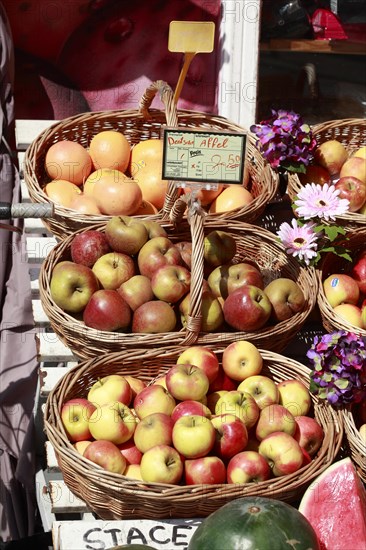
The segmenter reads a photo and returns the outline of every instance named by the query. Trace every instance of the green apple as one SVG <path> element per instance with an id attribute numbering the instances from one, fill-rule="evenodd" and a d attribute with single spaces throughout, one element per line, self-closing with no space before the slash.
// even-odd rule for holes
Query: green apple
<path id="1" fill-rule="evenodd" d="M 97 406 L 101 406 L 107 403 L 111 403 L 117 401 L 129 405 L 132 398 L 132 390 L 127 380 L 124 376 L 116 374 L 112 374 L 101 378 L 96 382 L 93 385 L 90 389 L 87 397 L 90 402 Z"/>
<path id="2" fill-rule="evenodd" d="M 157 221 L 151 220 L 141 220 L 141 223 L 143 223 L 148 233 L 148 239 L 151 239 L 155 237 L 168 237 L 168 235 L 166 231 Z"/>
<path id="3" fill-rule="evenodd" d="M 308 389 L 304 384 L 304 383 L 297 379 L 288 379 L 278 383 L 277 386 L 279 393 L 279 403 L 286 408 L 295 416 L 307 415 L 309 413 L 312 403 L 311 395 Z"/>
<path id="4" fill-rule="evenodd" d="M 182 478 L 183 472 L 183 462 L 178 451 L 173 447 L 166 445 L 158 445 L 148 450 L 143 454 L 140 466 L 140 471 L 142 479 L 146 482 L 172 484 L 178 484 Z"/>
<path id="5" fill-rule="evenodd" d="M 70 313 L 79 313 L 84 310 L 91 297 L 99 288 L 99 282 L 92 269 L 81 264 L 76 264 L 72 262 L 66 261 L 56 265 L 51 276 L 50 287 L 50 293 L 53 301 L 63 310 Z"/>
<path id="6" fill-rule="evenodd" d="M 201 323 L 201 332 L 213 332 L 218 329 L 223 325 L 224 319 L 222 308 L 219 299 L 215 297 L 211 291 L 203 291 L 201 305 L 201 314 L 202 318 Z M 179 304 L 179 308 L 181 315 L 181 320 L 183 327 L 186 327 L 189 319 L 190 309 L 190 293 L 188 293 Z"/>
<path id="7" fill-rule="evenodd" d="M 112 252 L 105 254 L 98 259 L 93 266 L 92 270 L 103 288 L 107 290 L 116 290 L 126 281 L 136 274 L 136 269 L 134 261 L 129 255 L 117 252 Z"/>
<path id="8" fill-rule="evenodd" d="M 136 255 L 148 239 L 148 233 L 144 224 L 133 217 L 120 215 L 122 216 L 114 216 L 108 220 L 105 229 L 105 234 L 110 247 L 113 251 L 126 254 L 131 256 Z"/>
<path id="9" fill-rule="evenodd" d="M 93 438 L 97 440 L 102 439 L 110 441 L 117 445 L 129 440 L 133 435 L 136 425 L 136 419 L 127 405 L 116 401 L 115 402 L 102 405 L 96 409 L 89 419 L 89 429 Z"/>
<path id="10" fill-rule="evenodd" d="M 298 283 L 289 278 L 281 277 L 271 281 L 263 290 L 269 299 L 272 305 L 272 317 L 277 321 L 284 321 L 303 310 L 306 302 L 306 299 L 302 290 Z"/>
<path id="11" fill-rule="evenodd" d="M 258 406 L 261 410 L 270 405 L 279 403 L 280 397 L 278 388 L 275 382 L 267 376 L 263 375 L 254 375 L 248 377 L 240 383 L 237 389 L 250 394 L 255 400 Z"/>
<path id="12" fill-rule="evenodd" d="M 200 415 L 187 415 L 179 418 L 175 423 L 173 427 L 172 438 L 174 447 L 180 454 L 186 458 L 199 458 L 208 455 L 214 446 L 216 435 L 215 429 L 210 419 Z"/>
<path id="13" fill-rule="evenodd" d="M 263 365 L 263 359 L 261 354 L 257 347 L 251 342 L 247 340 L 238 340 L 231 343 L 224 349 L 222 357 L 222 367 L 225 373 L 232 379 L 240 382 L 249 377 L 257 375 L 261 372 Z"/>
<path id="14" fill-rule="evenodd" d="M 208 265 L 216 267 L 223 264 L 226 264 L 232 260 L 236 253 L 236 240 L 230 233 L 220 230 L 213 230 L 204 237 L 204 259 Z"/>

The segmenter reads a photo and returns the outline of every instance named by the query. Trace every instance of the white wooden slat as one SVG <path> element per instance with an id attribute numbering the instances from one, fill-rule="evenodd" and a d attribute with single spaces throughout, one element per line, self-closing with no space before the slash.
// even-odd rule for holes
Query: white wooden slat
<path id="1" fill-rule="evenodd" d="M 61 367 L 53 366 L 49 366 L 45 365 L 40 367 L 41 384 L 40 391 L 40 395 L 43 397 L 47 397 L 50 392 L 66 373 L 72 368 L 78 364 L 77 362 L 68 362 L 65 366 Z"/>
<path id="2" fill-rule="evenodd" d="M 38 135 L 46 129 L 58 121 L 52 120 L 45 120 L 19 119 L 16 121 L 15 130 L 16 146 L 18 150 L 25 150 Z"/>
<path id="3" fill-rule="evenodd" d="M 47 327 L 50 325 L 48 317 L 44 311 L 41 301 L 41 300 L 37 299 L 33 299 L 32 302 L 32 306 L 33 316 L 35 324 L 39 327 Z"/>
<path id="4" fill-rule="evenodd" d="M 77 361 L 77 357 L 74 356 L 69 348 L 62 343 L 55 333 L 51 332 L 41 332 L 37 334 L 38 346 L 38 358 L 39 362 L 62 362 Z"/>
<path id="5" fill-rule="evenodd" d="M 37 504 L 40 514 L 43 528 L 45 532 L 51 531 L 56 518 L 51 509 L 51 501 L 48 494 L 47 485 L 44 473 L 42 469 L 36 472 L 35 480 L 36 484 L 36 496 Z"/>
<path id="6" fill-rule="evenodd" d="M 58 473 L 60 472 L 60 468 L 57 459 L 54 448 L 50 442 L 46 440 L 45 447 L 46 459 L 47 467 L 47 471 L 50 473 Z"/>
<path id="7" fill-rule="evenodd" d="M 31 267 L 29 270 L 30 284 L 32 297 L 39 296 L 39 268 Z"/>
<path id="8" fill-rule="evenodd" d="M 90 510 L 86 504 L 72 493 L 63 480 L 50 480 L 48 485 L 51 502 L 51 510 L 53 514 L 70 513 L 79 513 L 90 512 Z"/>
<path id="9" fill-rule="evenodd" d="M 194 532 L 201 523 L 203 519 L 177 519 L 155 520 L 134 519 L 120 521 L 116 520 L 112 521 L 95 520 L 91 521 L 55 521 L 52 527 L 52 534 L 54 550 L 83 550 L 112 548 L 118 545 L 133 544 L 146 544 L 158 550 L 186 550 Z"/>
<path id="10" fill-rule="evenodd" d="M 27 237 L 26 242 L 26 250 L 29 263 L 42 263 L 48 254 L 53 249 L 57 242 L 57 240 L 53 237 Z"/>
<path id="11" fill-rule="evenodd" d="M 26 218 L 24 221 L 24 232 L 28 234 L 41 234 L 49 236 L 51 236 L 51 234 L 46 227 L 40 218 Z"/>

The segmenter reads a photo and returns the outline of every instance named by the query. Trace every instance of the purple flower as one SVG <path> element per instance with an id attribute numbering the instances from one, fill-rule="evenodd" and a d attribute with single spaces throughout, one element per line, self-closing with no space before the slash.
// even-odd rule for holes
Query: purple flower
<path id="1" fill-rule="evenodd" d="M 347 331 L 337 331 L 332 333 L 323 335 L 320 339 L 315 337 L 312 345 L 306 354 L 312 369 L 310 377 L 310 390 L 321 399 L 326 400 L 334 406 L 349 404 L 353 402 L 358 402 L 366 398 L 366 338 Z"/>

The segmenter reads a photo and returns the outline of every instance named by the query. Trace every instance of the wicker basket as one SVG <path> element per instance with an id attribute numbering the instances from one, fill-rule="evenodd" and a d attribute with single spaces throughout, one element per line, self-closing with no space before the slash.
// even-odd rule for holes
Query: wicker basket
<path id="1" fill-rule="evenodd" d="M 343 423 L 341 414 L 326 404 L 318 402 L 316 397 L 312 396 L 315 417 L 323 427 L 325 434 L 323 444 L 311 463 L 293 474 L 257 483 L 189 486 L 149 483 L 128 479 L 122 475 L 108 473 L 82 457 L 73 447 L 67 438 L 60 419 L 60 411 L 63 403 L 70 398 L 86 396 L 88 390 L 95 381 L 108 374 L 114 373 L 135 375 L 147 382 L 159 375 L 164 373 L 175 363 L 178 356 L 184 348 L 170 347 L 163 350 L 142 351 L 137 349 L 117 354 L 109 354 L 81 364 L 67 373 L 50 393 L 46 405 L 44 416 L 46 434 L 54 448 L 65 482 L 73 493 L 86 502 L 92 511 L 103 519 L 123 519 L 136 518 L 151 519 L 175 517 L 186 518 L 206 516 L 229 501 L 244 496 L 265 496 L 291 502 L 299 499 L 310 482 L 334 461 L 341 444 L 343 433 Z M 268 351 L 260 350 L 264 360 L 263 374 L 272 377 L 276 382 L 295 377 L 309 385 L 309 370 L 298 362 Z M 212 347 L 220 361 L 223 349 Z"/>
<path id="2" fill-rule="evenodd" d="M 329 121 L 312 126 L 313 134 L 319 144 L 327 140 L 335 139 L 343 144 L 350 154 L 366 144 L 366 119 L 344 119 Z M 343 215 L 338 216 L 336 221 L 338 225 L 342 225 L 349 229 L 360 227 L 366 227 L 366 218 L 365 214 L 349 212 Z M 293 201 L 300 190 L 302 185 L 297 174 L 288 173 L 288 194 Z"/>
<path id="3" fill-rule="evenodd" d="M 50 281 L 53 268 L 62 260 L 70 259 L 70 246 L 73 236 L 68 236 L 56 245 L 46 258 L 41 267 L 39 280 L 40 296 L 43 308 L 49 319 L 53 329 L 63 342 L 78 356 L 84 358 L 91 358 L 101 353 L 116 352 L 126 347 L 159 347 L 169 345 L 188 345 L 194 342 L 203 343 L 230 342 L 237 339 L 246 338 L 262 348 L 280 352 L 300 330 L 316 303 L 317 291 L 317 282 L 314 270 L 301 267 L 295 259 L 287 255 L 272 233 L 258 226 L 232 221 L 229 227 L 204 219 L 201 210 L 190 217 L 190 224 L 180 223 L 178 229 L 174 226 L 165 226 L 169 238 L 174 242 L 192 240 L 192 259 L 190 301 L 190 315 L 186 328 L 174 332 L 154 334 L 130 333 L 99 331 L 85 326 L 83 322 L 61 310 L 52 299 L 50 291 Z M 237 246 L 237 253 L 234 259 L 236 263 L 247 260 L 255 261 L 260 268 L 266 283 L 273 279 L 281 276 L 290 278 L 299 283 L 307 301 L 302 311 L 294 315 L 291 319 L 266 327 L 254 332 L 237 332 L 225 327 L 226 332 L 201 333 L 201 319 L 202 289 L 204 273 L 203 244 L 204 236 L 214 229 L 224 230 L 235 238 Z M 102 231 L 105 225 L 88 226 Z"/>
<path id="4" fill-rule="evenodd" d="M 328 252 L 321 263 L 321 269 L 317 270 L 317 274 L 319 290 L 318 297 L 318 303 L 323 325 L 326 330 L 330 332 L 337 330 L 344 330 L 366 336 L 366 329 L 362 329 L 354 326 L 336 314 L 326 298 L 323 288 L 323 281 L 330 275 L 336 273 L 347 273 L 351 268 L 351 263 L 346 260 L 343 260 L 338 256 Z M 355 230 L 347 234 L 347 240 L 343 243 L 351 252 L 353 258 L 359 252 L 366 249 L 366 227 Z"/>
<path id="5" fill-rule="evenodd" d="M 39 135 L 27 149 L 24 162 L 24 179 L 32 201 L 38 203 L 50 202 L 42 187 L 50 180 L 44 168 L 45 155 L 49 147 L 56 142 L 66 139 L 77 141 L 85 147 L 88 147 L 93 136 L 103 130 L 113 129 L 123 133 L 132 146 L 143 140 L 161 137 L 161 130 L 163 126 L 187 128 L 201 128 L 234 132 L 244 132 L 243 128 L 220 116 L 186 110 L 177 111 L 171 88 L 164 81 L 157 81 L 148 87 L 141 100 L 138 110 L 90 112 L 71 117 L 54 124 Z M 255 141 L 252 135 L 248 133 L 246 152 L 246 162 L 250 177 L 250 190 L 255 198 L 247 207 L 237 208 L 224 214 L 209 214 L 208 217 L 214 219 L 238 219 L 251 223 L 263 212 L 266 206 L 276 194 L 278 186 L 278 177 L 262 157 L 255 146 Z M 43 220 L 46 227 L 57 237 L 61 238 L 91 224 L 107 221 L 109 217 L 83 214 L 55 204 L 54 218 Z M 178 190 L 173 182 L 169 182 L 168 190 L 163 208 L 158 214 L 143 217 L 151 219 L 167 219 L 173 204 L 178 196 Z M 166 110 L 150 109 L 151 104 L 158 91 Z"/>
<path id="6" fill-rule="evenodd" d="M 352 459 L 357 469 L 359 475 L 366 485 L 366 444 L 365 440 L 362 440 L 360 433 L 356 425 L 352 410 L 348 408 L 343 411 L 343 418 L 345 435 L 348 443 Z"/>

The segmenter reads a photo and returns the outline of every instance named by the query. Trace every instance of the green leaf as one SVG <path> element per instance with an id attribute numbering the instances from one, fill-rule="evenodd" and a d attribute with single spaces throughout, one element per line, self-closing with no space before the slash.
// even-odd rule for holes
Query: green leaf
<path id="1" fill-rule="evenodd" d="M 349 384 L 349 380 L 342 379 L 338 379 L 333 383 L 340 389 L 345 389 L 347 388 Z"/>
<path id="2" fill-rule="evenodd" d="M 326 235 L 331 242 L 335 240 L 340 234 L 345 234 L 345 232 L 343 228 L 338 226 L 333 225 L 331 226 L 324 226 L 324 231 Z"/>
<path id="3" fill-rule="evenodd" d="M 292 164 L 294 163 L 284 161 L 284 162 L 281 163 L 281 167 L 290 172 L 301 173 L 306 173 L 306 166 L 303 164 Z"/>

